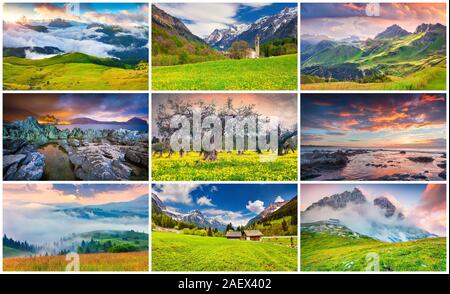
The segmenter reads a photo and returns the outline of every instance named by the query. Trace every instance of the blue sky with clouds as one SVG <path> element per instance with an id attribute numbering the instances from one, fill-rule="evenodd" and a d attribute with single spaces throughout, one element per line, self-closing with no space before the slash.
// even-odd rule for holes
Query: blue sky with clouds
<path id="1" fill-rule="evenodd" d="M 297 184 L 291 184 L 202 184 L 186 183 L 184 184 L 169 184 L 153 185 L 153 189 L 166 206 L 173 210 L 184 213 L 197 209 L 208 216 L 217 217 L 221 218 L 225 222 L 231 222 L 235 225 L 241 225 L 245 224 L 252 218 L 258 214 L 268 206 L 276 201 L 289 200 L 297 195 Z"/>
<path id="2" fill-rule="evenodd" d="M 246 23 L 252 23 L 264 16 L 268 16 L 276 14 L 286 7 L 297 7 L 297 3 L 244 3 L 240 4 L 236 3 L 158 3 L 156 6 L 173 16 L 178 18 L 196 35 L 202 37 L 207 36 L 216 29 L 224 29 L 231 25 Z"/>

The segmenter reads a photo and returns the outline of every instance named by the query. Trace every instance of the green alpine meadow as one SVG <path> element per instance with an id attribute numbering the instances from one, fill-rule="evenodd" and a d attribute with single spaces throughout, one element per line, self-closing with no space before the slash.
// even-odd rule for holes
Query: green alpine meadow
<path id="1" fill-rule="evenodd" d="M 404 242 L 395 242 L 397 243 L 384 242 L 365 236 L 360 236 L 356 237 L 351 231 L 347 231 L 345 227 L 330 229 L 328 231 L 316 232 L 310 232 L 307 225 L 302 227 L 301 240 L 301 271 L 360 271 L 373 270 L 369 263 L 373 260 L 374 253 L 380 258 L 380 271 L 446 271 L 446 238 L 429 238 Z M 340 234 L 336 233 L 340 230 L 344 232 Z"/>
<path id="2" fill-rule="evenodd" d="M 192 272 L 199 271 L 241 272 L 245 271 L 288 272 L 296 272 L 298 267 L 297 204 L 297 186 L 293 184 L 266 184 L 262 185 L 246 184 L 153 184 L 152 188 L 152 271 Z"/>
<path id="3" fill-rule="evenodd" d="M 446 184 L 414 184 L 408 185 L 394 184 L 332 185 L 314 184 L 301 186 L 301 200 L 305 208 L 301 212 L 301 243 L 300 247 L 301 257 L 301 271 L 310 272 L 352 272 L 445 272 L 447 259 L 446 222 Z"/>
<path id="4" fill-rule="evenodd" d="M 269 3 L 262 9 L 254 9 L 248 4 L 171 4 L 158 3 L 152 6 L 152 90 L 297 90 L 298 84 L 297 4 L 293 3 Z M 222 19 L 203 21 L 200 15 L 211 10 L 216 11 L 226 9 L 232 16 L 226 21 Z M 187 13 L 183 11 L 196 11 L 197 13 Z"/>
<path id="5" fill-rule="evenodd" d="M 3 90 L 148 90 L 148 55 L 148 4 L 139 3 L 119 4 L 104 3 L 92 5 L 88 3 L 75 4 L 9 3 L 4 5 L 3 46 Z"/>
<path id="6" fill-rule="evenodd" d="M 446 40 L 447 32 L 445 3 L 432 3 L 424 5 L 417 3 L 413 3 L 397 6 L 389 3 L 375 4 L 357 4 L 360 10 L 329 16 L 327 12 L 331 6 L 339 9 L 346 4 L 309 4 L 302 5 L 301 66 L 301 88 L 305 90 L 446 90 Z M 324 29 L 320 24 L 327 18 L 332 19 L 336 23 Z M 428 11 L 430 15 L 413 13 L 421 10 Z M 388 14 L 394 17 L 387 17 Z"/>

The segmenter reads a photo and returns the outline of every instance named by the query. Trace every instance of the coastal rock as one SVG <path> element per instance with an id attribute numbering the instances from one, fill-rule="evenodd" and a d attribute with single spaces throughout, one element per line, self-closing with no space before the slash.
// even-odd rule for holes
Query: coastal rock
<path id="1" fill-rule="evenodd" d="M 389 165 L 383 164 L 376 164 L 372 163 L 368 163 L 364 166 L 370 166 L 378 168 L 387 168 L 388 166 Z M 391 160 L 390 162 L 392 162 Z"/>
<path id="2" fill-rule="evenodd" d="M 29 144 L 24 139 L 13 139 L 7 138 L 2 142 L 4 143 L 3 158 L 3 176 L 4 180 L 39 180 L 43 177 L 45 162 L 45 156 L 37 151 L 34 146 Z"/>
<path id="3" fill-rule="evenodd" d="M 301 157 L 301 178 L 304 180 L 313 178 L 317 177 L 321 175 L 322 171 L 327 170 L 333 170 L 340 169 L 345 167 L 349 161 L 348 156 L 343 152 L 339 151 L 331 153 L 321 152 L 316 150 L 311 153 L 307 153 Z"/>
<path id="4" fill-rule="evenodd" d="M 408 157 L 408 159 L 414 162 L 421 163 L 429 163 L 434 161 L 435 160 L 431 157 L 421 156 L 417 157 Z"/>
<path id="5" fill-rule="evenodd" d="M 82 180 L 125 180 L 129 179 L 132 173 L 132 169 L 126 165 L 124 155 L 117 146 L 101 144 L 97 145 L 93 143 L 88 146 L 84 146 L 77 148 L 69 155 L 69 159 L 75 167 L 75 175 Z"/>
<path id="6" fill-rule="evenodd" d="M 149 157 L 148 149 L 143 146 L 137 145 L 139 146 L 134 146 L 128 147 L 125 153 L 125 159 L 133 163 L 148 167 Z"/>
<path id="7" fill-rule="evenodd" d="M 56 143 L 68 154 L 69 160 L 74 166 L 74 173 L 81 180 L 129 180 L 134 170 L 130 167 L 131 163 L 148 168 L 148 133 L 123 129 L 116 130 L 108 129 L 103 130 L 89 129 L 83 130 L 79 128 L 60 130 L 54 125 L 40 124 L 35 118 L 29 117 L 22 121 L 6 124 L 3 127 L 4 156 L 8 156 L 4 162 L 4 178 L 11 180 L 37 180 L 42 179 L 45 162 L 45 156 L 39 153 L 36 148 L 49 143 Z M 141 167 L 134 167 L 137 175 Z"/>
<path id="8" fill-rule="evenodd" d="M 20 163 L 22 160 L 26 158 L 26 155 L 24 154 L 16 154 L 12 155 L 7 155 L 3 156 L 3 168 L 4 170 L 11 166 L 11 165 Z"/>
<path id="9" fill-rule="evenodd" d="M 81 146 L 80 145 L 80 144 L 79 140 L 75 139 L 73 139 L 69 140 L 69 142 L 70 146 L 77 147 Z"/>
<path id="10" fill-rule="evenodd" d="M 123 129 L 118 129 L 120 130 L 115 130 L 110 133 L 109 135 L 109 139 L 114 142 L 121 144 L 132 145 L 132 144 L 136 144 L 136 142 L 145 141 L 147 140 L 147 136 L 142 133 L 138 131 L 134 131 Z"/>
<path id="11" fill-rule="evenodd" d="M 45 162 L 45 156 L 38 152 L 34 152 L 27 155 L 28 161 L 26 164 L 21 165 L 16 172 L 13 177 L 16 180 L 28 180 L 26 181 L 35 180 L 39 180 L 43 177 Z"/>
<path id="12" fill-rule="evenodd" d="M 427 176 L 420 174 L 408 174 L 404 173 L 406 174 L 398 174 L 386 175 L 381 177 L 375 180 L 392 181 L 406 181 L 423 180 L 427 180 L 428 178 Z"/>
<path id="13" fill-rule="evenodd" d="M 443 169 L 447 168 L 446 167 L 446 162 L 444 161 L 445 162 L 441 162 L 437 164 L 437 166 Z"/>

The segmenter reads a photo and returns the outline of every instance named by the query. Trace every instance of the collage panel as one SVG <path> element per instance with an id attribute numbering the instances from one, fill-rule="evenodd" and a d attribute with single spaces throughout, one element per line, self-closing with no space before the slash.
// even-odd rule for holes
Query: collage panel
<path id="1" fill-rule="evenodd" d="M 241 271 L 292 272 L 297 271 L 298 255 L 298 235 L 297 184 L 224 184 L 212 183 L 204 184 L 182 183 L 152 184 L 152 271 L 177 272 L 206 272 L 232 272 Z"/>
<path id="2" fill-rule="evenodd" d="M 260 94 L 252 93 L 238 94 L 234 93 L 192 94 L 158 94 L 152 94 L 152 180 L 157 181 L 297 181 L 298 173 L 297 132 L 298 117 L 297 110 L 297 94 Z"/>
<path id="3" fill-rule="evenodd" d="M 149 27 L 148 23 L 149 11 L 148 3 L 53 3 L 7 3 L 3 5 L 3 90 L 148 90 L 149 82 Z"/>
<path id="4" fill-rule="evenodd" d="M 302 184 L 300 189 L 301 199 L 301 271 L 328 272 L 372 271 L 381 272 L 445 272 L 447 263 L 447 209 L 446 184 L 417 184 Z"/>
<path id="5" fill-rule="evenodd" d="M 211 3 L 157 3 L 152 5 L 152 89 L 165 91 L 170 90 L 263 90 L 267 91 L 282 90 L 298 90 L 298 35 L 297 31 L 298 19 L 298 2 L 274 3 Z"/>
<path id="6" fill-rule="evenodd" d="M 394 3 L 301 3 L 301 90 L 446 90 L 447 80 L 447 18 L 445 2 L 437 3 Z"/>
<path id="7" fill-rule="evenodd" d="M 7 94 L 3 94 L 3 181 L 147 181 L 149 177 L 149 140 L 148 135 L 149 103 L 147 94 Z"/>
<path id="8" fill-rule="evenodd" d="M 301 94 L 301 179 L 305 181 L 329 181 L 445 181 L 447 166 L 447 147 L 446 94 L 424 93 L 405 94 L 401 93 L 363 94 Z"/>
<path id="9" fill-rule="evenodd" d="M 3 184 L 3 271 L 10 271 L 141 271 L 148 271 L 149 260 L 148 199 L 149 186 L 145 184 L 54 184 L 41 183 L 37 184 Z"/>

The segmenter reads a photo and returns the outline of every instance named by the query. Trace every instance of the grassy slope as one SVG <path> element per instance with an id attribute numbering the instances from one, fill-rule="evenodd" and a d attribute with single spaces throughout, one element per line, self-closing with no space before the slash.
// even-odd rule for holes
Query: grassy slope
<path id="1" fill-rule="evenodd" d="M 32 60 L 13 57 L 3 57 L 3 69 L 4 89 L 29 90 L 38 90 L 42 89 L 51 90 L 148 90 L 148 71 L 144 70 L 126 69 L 118 67 L 113 67 L 109 65 L 116 65 L 115 61 L 88 56 L 83 54 L 73 53 L 40 60 Z"/>
<path id="2" fill-rule="evenodd" d="M 297 225 L 292 225 L 291 222 L 292 218 L 291 216 L 287 216 L 285 217 L 273 220 L 262 222 L 264 223 L 257 223 L 252 226 L 252 229 L 254 229 L 258 230 L 262 232 L 264 236 L 268 236 L 279 235 L 284 236 L 297 235 Z M 289 230 L 285 231 L 282 229 L 282 223 L 284 219 L 287 223 L 288 229 Z"/>
<path id="3" fill-rule="evenodd" d="M 3 246 L 3 256 L 6 257 L 16 257 L 29 255 L 32 253 L 25 251 L 19 250 L 14 248 Z"/>
<path id="4" fill-rule="evenodd" d="M 305 75 L 301 77 L 301 89 L 306 90 L 404 90 L 446 90 L 446 58 L 441 54 L 432 54 L 432 51 L 441 48 L 442 44 L 445 44 L 445 39 L 439 38 L 424 50 L 418 51 L 413 42 L 423 37 L 423 34 L 414 34 L 405 37 L 399 40 L 393 40 L 387 47 L 375 54 L 363 57 L 355 52 L 354 57 L 350 55 L 343 57 L 341 53 L 340 58 L 331 58 L 334 54 L 317 58 L 311 58 L 311 61 L 304 62 L 303 66 L 309 66 L 319 64 L 327 65 L 345 62 L 358 63 L 359 67 L 366 70 L 370 68 L 383 64 L 387 66 L 388 74 L 392 81 L 384 83 L 331 82 L 326 82 L 323 78 Z M 335 53 L 333 51 L 325 53 Z"/>
<path id="5" fill-rule="evenodd" d="M 394 81 L 385 83 L 368 83 L 346 82 L 325 82 L 314 83 L 316 77 L 302 76 L 300 80 L 309 82 L 312 81 L 313 83 L 302 83 L 300 88 L 303 90 L 376 90 L 446 90 L 446 72 L 445 61 L 434 67 L 429 67 L 417 72 L 402 78 L 391 77 Z"/>
<path id="6" fill-rule="evenodd" d="M 406 242 L 390 243 L 378 241 L 370 238 L 364 237 L 358 239 L 318 233 L 302 232 L 301 237 L 301 271 L 365 271 L 367 254 L 373 252 L 380 255 L 380 271 L 445 271 L 446 264 L 446 242 L 445 238 L 432 238 Z"/>
<path id="7" fill-rule="evenodd" d="M 246 151 L 243 155 L 238 155 L 234 152 L 231 154 L 224 152 L 219 153 L 217 161 L 203 161 L 197 152 L 191 152 L 182 158 L 177 154 L 173 154 L 171 158 L 166 158 L 167 154 L 164 154 L 160 159 L 158 154 L 152 157 L 152 176 L 154 180 L 164 181 L 175 180 L 233 180 L 237 181 L 252 180 L 297 180 L 297 153 L 291 153 L 279 157 L 273 162 L 261 162 L 259 155 L 255 152 Z M 267 155 L 270 153 L 263 152 Z"/>
<path id="8" fill-rule="evenodd" d="M 119 253 L 80 254 L 80 271 L 148 271 L 148 251 L 143 252 Z M 65 271 L 66 266 L 69 262 L 65 260 L 65 256 L 41 256 L 37 257 L 19 257 L 3 258 L 3 269 L 6 271 Z"/>
<path id="9" fill-rule="evenodd" d="M 270 244 L 262 242 L 231 240 L 215 237 L 204 237 L 180 234 L 159 232 L 152 232 L 152 270 L 157 271 L 296 271 L 297 267 L 297 249 L 286 246 Z"/>
<path id="10" fill-rule="evenodd" d="M 267 58 L 235 60 L 224 60 L 184 65 L 161 67 L 152 68 L 152 88 L 155 90 L 297 90 L 297 54 L 289 55 Z"/>
<path id="11" fill-rule="evenodd" d="M 186 55 L 185 63 L 193 63 L 224 59 L 223 55 L 209 46 L 205 42 L 201 42 L 197 40 L 189 39 L 189 40 L 182 36 L 178 35 L 172 31 L 162 27 L 154 21 L 152 23 L 152 66 L 163 66 L 180 64 L 180 56 L 184 54 Z"/>

